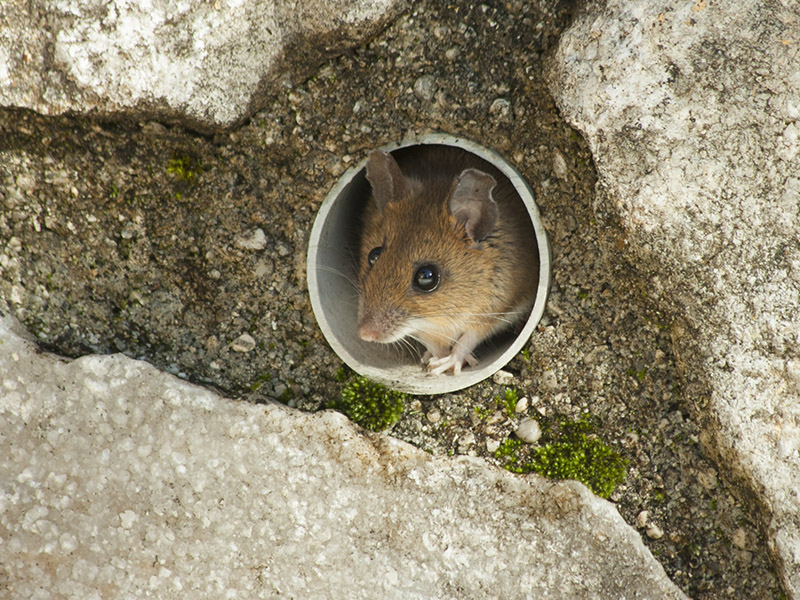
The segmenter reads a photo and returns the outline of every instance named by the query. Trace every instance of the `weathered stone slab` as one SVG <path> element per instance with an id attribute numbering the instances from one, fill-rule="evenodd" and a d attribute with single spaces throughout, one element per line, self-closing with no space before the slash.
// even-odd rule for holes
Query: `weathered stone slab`
<path id="1" fill-rule="evenodd" d="M 314 0 L 273 2 L 227 0 L 172 2 L 168 0 L 134 0 L 130 2 L 97 0 L 4 0 L 0 13 L 0 106 L 29 108 L 48 115 L 68 113 L 120 116 L 127 114 L 180 122 L 206 130 L 230 127 L 245 119 L 269 91 L 306 75 L 324 59 L 363 42 L 387 24 L 403 7 L 400 0 Z"/>
<path id="2" fill-rule="evenodd" d="M 514 476 L 474 458 L 438 459 L 388 436 L 365 437 L 338 413 L 303 414 L 278 405 L 256 405 L 228 400 L 123 356 L 87 356 L 70 362 L 38 352 L 14 332 L 11 320 L 0 320 L 0 576 L 9 598 L 94 597 L 406 598 L 683 598 L 632 528 L 626 525 L 613 506 L 574 482 L 554 484 L 539 478 Z"/>
<path id="3" fill-rule="evenodd" d="M 673 341 L 687 382 L 686 397 L 705 421 L 708 447 L 717 457 L 721 467 L 741 481 L 757 496 L 787 591 L 800 599 L 800 69 L 800 12 L 797 3 L 628 1 L 611 3 L 579 19 L 562 38 L 549 72 L 550 86 L 564 115 L 589 140 L 599 173 L 597 212 L 606 222 L 622 224 L 630 262 L 651 282 L 648 293 L 673 316 Z"/>

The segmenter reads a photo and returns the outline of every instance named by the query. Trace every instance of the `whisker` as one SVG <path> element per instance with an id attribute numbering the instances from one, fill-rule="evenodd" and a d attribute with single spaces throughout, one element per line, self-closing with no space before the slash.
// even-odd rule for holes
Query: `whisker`
<path id="1" fill-rule="evenodd" d="M 332 267 L 325 265 L 318 265 L 317 268 L 319 270 L 328 272 L 339 276 L 351 284 L 354 289 L 358 292 L 360 288 L 358 281 L 348 274 Z"/>

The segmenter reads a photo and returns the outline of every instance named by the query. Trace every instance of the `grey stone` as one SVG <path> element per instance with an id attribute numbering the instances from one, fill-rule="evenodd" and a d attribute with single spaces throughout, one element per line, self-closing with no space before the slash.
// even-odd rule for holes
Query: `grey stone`
<path id="1" fill-rule="evenodd" d="M 4 0 L 0 18 L 0 106 L 29 108 L 45 114 L 79 113 L 117 116 L 126 114 L 180 122 L 202 129 L 228 128 L 246 119 L 269 92 L 308 75 L 321 61 L 374 35 L 398 14 L 403 4 L 400 0 L 319 0 L 264 2 L 253 0 L 235 2 L 231 0 L 172 2 L 165 0 L 123 2 L 55 0 Z"/>
<path id="2" fill-rule="evenodd" d="M 726 476 L 745 483 L 758 499 L 774 556 L 789 596 L 800 599 L 800 311 L 800 143 L 796 134 L 800 115 L 800 51 L 797 34 L 800 17 L 797 2 L 677 3 L 661 0 L 609 2 L 577 20 L 561 39 L 548 73 L 550 87 L 564 116 L 586 136 L 598 168 L 598 215 L 611 215 L 621 226 L 630 251 L 623 257 L 608 244 L 611 259 L 628 259 L 649 282 L 648 295 L 671 316 L 673 345 L 685 380 L 685 399 L 705 427 L 704 441 Z"/>
<path id="3" fill-rule="evenodd" d="M 85 356 L 71 362 L 36 351 L 10 319 L 0 320 L 0 476 L 0 524 L 3 532 L 0 559 L 8 599 L 54 596 L 89 597 L 100 588 L 110 597 L 183 597 L 187 594 L 210 597 L 465 598 L 684 598 L 614 507 L 575 482 L 552 483 L 535 476 L 518 477 L 473 458 L 436 458 L 386 435 L 363 435 L 342 415 L 330 411 L 306 415 L 276 404 L 259 405 L 229 400 L 124 356 Z"/>

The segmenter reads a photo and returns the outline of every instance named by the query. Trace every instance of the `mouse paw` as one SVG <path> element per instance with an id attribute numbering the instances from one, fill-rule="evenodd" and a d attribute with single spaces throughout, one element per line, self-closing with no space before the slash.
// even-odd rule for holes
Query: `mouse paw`
<path id="1" fill-rule="evenodd" d="M 461 370 L 466 363 L 472 366 L 479 364 L 477 360 L 471 352 L 465 356 L 461 356 L 456 351 L 444 357 L 432 359 L 428 361 L 428 368 L 432 374 L 442 374 L 452 369 L 454 375 L 460 374 Z"/>

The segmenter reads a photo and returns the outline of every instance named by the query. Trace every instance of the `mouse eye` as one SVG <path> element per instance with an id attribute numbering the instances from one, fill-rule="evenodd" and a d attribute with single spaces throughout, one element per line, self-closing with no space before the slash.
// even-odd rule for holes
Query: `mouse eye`
<path id="1" fill-rule="evenodd" d="M 437 266 L 432 264 L 427 264 L 418 268 L 413 277 L 413 285 L 419 290 L 425 292 L 429 292 L 433 291 L 440 285 L 441 277 Z"/>
<path id="2" fill-rule="evenodd" d="M 370 251 L 368 257 L 368 261 L 370 266 L 374 265 L 374 264 L 383 250 L 382 246 L 374 248 Z"/>

